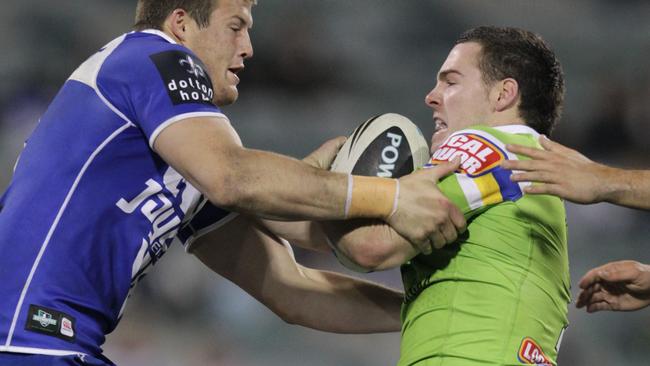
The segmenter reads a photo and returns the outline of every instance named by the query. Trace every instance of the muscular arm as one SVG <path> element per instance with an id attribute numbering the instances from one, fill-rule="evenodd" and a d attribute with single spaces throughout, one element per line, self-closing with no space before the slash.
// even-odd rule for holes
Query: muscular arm
<path id="1" fill-rule="evenodd" d="M 307 268 L 296 263 L 289 248 L 280 243 L 272 234 L 253 228 L 246 218 L 240 216 L 221 228 L 199 239 L 195 244 L 193 254 L 212 270 L 230 280 L 262 303 L 287 322 L 325 331 L 341 333 L 365 333 L 398 331 L 400 327 L 399 313 L 403 295 L 399 292 L 365 281 L 335 273 Z"/>
<path id="2" fill-rule="evenodd" d="M 328 222 L 320 225 L 336 250 L 336 254 L 342 263 L 350 262 L 354 266 L 358 266 L 361 268 L 350 268 L 355 270 L 372 271 L 387 270 L 401 265 L 420 253 L 415 247 L 384 223 L 377 220 L 354 220 L 345 222 Z"/>
<path id="3" fill-rule="evenodd" d="M 213 117 L 196 117 L 177 122 L 163 129 L 154 142 L 156 152 L 216 205 L 230 210 L 253 214 L 263 217 L 283 219 L 336 220 L 345 218 L 345 206 L 348 195 L 348 175 L 315 168 L 304 162 L 277 154 L 242 147 L 239 137 L 225 119 Z M 357 217 L 382 219 L 424 251 L 431 252 L 430 242 L 436 245 L 444 245 L 445 241 L 438 218 L 442 212 L 436 205 L 440 193 L 436 191 L 437 171 L 432 169 L 400 178 L 396 211 L 392 214 L 375 212 L 372 204 L 365 203 L 364 209 L 355 210 Z M 364 192 L 370 194 L 362 202 L 375 202 L 387 199 L 383 196 L 373 195 L 373 188 L 366 183 L 366 190 L 355 188 L 355 193 Z M 447 216 L 443 225 L 453 225 Z M 391 207 L 394 199 L 387 197 Z"/>
<path id="4" fill-rule="evenodd" d="M 365 272 L 383 270 L 397 267 L 420 253 L 417 249 L 382 221 L 380 220 L 356 220 L 329 222 L 284 222 L 268 220 L 262 220 L 263 225 L 276 235 L 283 238 L 300 247 L 328 253 L 335 249 L 338 258 L 343 263 L 352 262 L 346 265 L 354 270 Z"/>
<path id="5" fill-rule="evenodd" d="M 298 160 L 268 152 L 244 148 L 232 127 L 223 119 L 203 117 L 178 122 L 164 129 L 155 141 L 155 151 L 215 204 L 223 208 L 270 217 L 289 219 L 343 219 L 347 188 L 347 177 L 343 174 L 336 174 L 314 168 Z"/>
<path id="6" fill-rule="evenodd" d="M 542 137 L 539 141 L 545 150 L 515 145 L 507 146 L 510 151 L 528 156 L 532 160 L 516 160 L 505 162 L 504 168 L 523 171 L 512 176 L 513 181 L 529 181 L 539 183 L 526 188 L 525 192 L 531 194 L 552 194 L 576 203 L 587 204 L 601 202 L 608 202 L 619 205 L 646 210 L 650 209 L 650 171 L 617 169 L 594 162 L 576 151 Z"/>

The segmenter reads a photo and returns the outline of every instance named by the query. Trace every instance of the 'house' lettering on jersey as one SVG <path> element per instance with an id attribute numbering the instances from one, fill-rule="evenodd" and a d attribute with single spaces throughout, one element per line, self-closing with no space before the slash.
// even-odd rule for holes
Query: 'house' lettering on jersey
<path id="1" fill-rule="evenodd" d="M 199 103 L 212 104 L 214 93 L 211 81 L 202 62 L 197 58 L 187 53 L 180 51 L 167 51 L 149 56 L 156 66 L 162 78 L 172 102 L 175 105 L 186 103 Z"/>

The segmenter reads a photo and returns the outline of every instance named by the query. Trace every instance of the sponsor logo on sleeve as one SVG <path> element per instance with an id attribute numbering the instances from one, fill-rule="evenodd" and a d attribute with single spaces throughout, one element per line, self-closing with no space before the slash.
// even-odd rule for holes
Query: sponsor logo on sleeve
<path id="1" fill-rule="evenodd" d="M 488 172 L 499 165 L 505 160 L 505 153 L 496 145 L 483 137 L 473 133 L 462 133 L 450 136 L 432 156 L 429 164 L 435 165 L 452 160 L 458 156 L 461 160 L 461 172 L 471 177 L 479 176 Z"/>
<path id="2" fill-rule="evenodd" d="M 526 337 L 522 341 L 518 354 L 519 360 L 525 364 L 541 365 L 545 365 L 552 366 L 553 364 L 549 357 L 546 356 L 541 348 L 532 338 Z"/>
<path id="3" fill-rule="evenodd" d="M 176 51 L 165 51 L 150 56 L 156 67 L 165 85 L 168 94 L 171 100 L 174 105 L 189 103 L 200 103 L 213 105 L 212 101 L 214 94 L 212 83 L 202 62 L 197 58 L 185 52 L 174 50 Z"/>
<path id="4" fill-rule="evenodd" d="M 30 305 L 26 324 L 25 328 L 26 330 L 52 336 L 72 342 L 75 338 L 75 318 L 72 317 L 62 312 L 32 304 Z"/>

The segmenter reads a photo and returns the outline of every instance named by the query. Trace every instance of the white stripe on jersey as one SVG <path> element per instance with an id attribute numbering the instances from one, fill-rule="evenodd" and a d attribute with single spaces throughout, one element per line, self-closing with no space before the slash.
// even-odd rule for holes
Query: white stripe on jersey
<path id="1" fill-rule="evenodd" d="M 20 312 L 29 287 L 39 263 L 59 222 L 82 177 L 94 159 L 111 141 L 132 125 L 129 121 L 116 130 L 101 143 L 89 157 L 81 169 L 76 178 L 56 216 L 54 221 L 48 233 L 34 262 L 23 289 L 17 305 L 5 345 L 6 347 L 10 346 L 13 335 Z"/>
<path id="2" fill-rule="evenodd" d="M 91 87 L 95 92 L 103 103 L 112 111 L 122 119 L 130 123 L 131 126 L 135 127 L 134 123 L 120 111 L 111 104 L 99 90 L 97 86 L 97 77 L 104 62 L 125 39 L 126 35 L 123 35 L 108 43 L 103 49 L 92 56 L 75 70 L 68 80 L 73 80 L 78 81 Z"/>
<path id="3" fill-rule="evenodd" d="M 68 350 L 57 350 L 36 348 L 28 347 L 4 346 L 0 346 L 0 352 L 20 353 L 27 354 L 47 355 L 56 356 L 80 355 L 84 356 L 88 356 L 87 354 L 76 351 Z"/>
<path id="4" fill-rule="evenodd" d="M 518 125 L 509 125 L 497 126 L 493 127 L 494 129 L 505 132 L 513 134 L 528 134 L 532 135 L 535 139 L 539 139 L 540 134 L 532 128 L 526 125 L 516 124 Z"/>
<path id="5" fill-rule="evenodd" d="M 483 206 L 482 196 L 473 178 L 463 174 L 455 174 L 462 191 L 463 192 L 471 210 L 477 209 Z"/>
<path id="6" fill-rule="evenodd" d="M 223 120 L 230 125 L 230 121 L 224 114 L 215 112 L 192 112 L 188 113 L 176 115 L 162 123 L 157 127 L 151 135 L 149 139 L 149 145 L 151 149 L 155 151 L 154 147 L 154 143 L 159 134 L 166 128 L 173 124 L 182 120 L 190 118 L 203 117 L 215 117 L 219 118 Z M 232 129 L 233 133 L 237 135 L 236 131 Z"/>

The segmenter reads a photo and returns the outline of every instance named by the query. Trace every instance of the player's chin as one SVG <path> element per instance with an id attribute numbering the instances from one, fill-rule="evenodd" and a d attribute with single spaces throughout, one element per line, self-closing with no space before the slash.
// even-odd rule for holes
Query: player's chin
<path id="1" fill-rule="evenodd" d="M 431 139 L 431 143 L 430 152 L 432 154 L 438 149 L 447 138 L 450 134 L 448 129 L 443 130 L 435 132 Z"/>
<path id="2" fill-rule="evenodd" d="M 223 90 L 219 93 L 215 93 L 215 97 L 213 99 L 213 103 L 219 106 L 223 106 L 232 104 L 237 101 L 239 94 L 238 90 L 236 86 L 229 86 Z"/>

